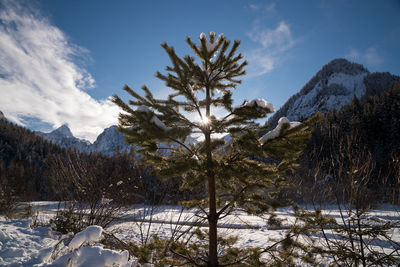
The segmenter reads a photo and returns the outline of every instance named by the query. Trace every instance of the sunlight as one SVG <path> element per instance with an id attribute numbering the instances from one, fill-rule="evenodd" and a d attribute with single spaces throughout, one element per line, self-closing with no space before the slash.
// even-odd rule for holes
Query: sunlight
<path id="1" fill-rule="evenodd" d="M 206 125 L 209 124 L 210 121 L 209 120 L 207 116 L 203 116 L 205 117 L 202 117 L 202 124 Z"/>

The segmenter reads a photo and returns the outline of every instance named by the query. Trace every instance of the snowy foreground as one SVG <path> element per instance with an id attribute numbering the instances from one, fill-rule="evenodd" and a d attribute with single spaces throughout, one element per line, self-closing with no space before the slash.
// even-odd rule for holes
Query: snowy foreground
<path id="1" fill-rule="evenodd" d="M 31 228 L 32 219 L 7 220 L 0 215 L 0 266 L 137 266 L 135 259 L 129 258 L 128 251 L 116 251 L 104 248 L 99 242 L 105 233 L 113 234 L 122 240 L 139 244 L 155 233 L 162 238 L 168 238 L 172 235 L 182 234 L 182 238 L 186 238 L 185 231 L 196 225 L 202 227 L 206 226 L 205 222 L 200 220 L 196 210 L 185 210 L 177 206 L 169 206 L 149 207 L 137 206 L 125 211 L 121 220 L 117 221 L 105 229 L 98 226 L 91 226 L 74 236 L 62 236 L 53 231 L 48 227 L 41 227 Z M 238 212 L 225 218 L 221 224 L 219 230 L 220 235 L 234 235 L 239 237 L 237 247 L 256 247 L 265 248 L 283 237 L 286 232 L 286 227 L 294 222 L 293 212 L 291 207 L 277 210 L 278 217 L 284 220 L 281 229 L 269 229 L 266 223 L 267 217 L 249 216 L 242 212 Z M 31 204 L 38 215 L 36 220 L 45 225 L 54 215 L 57 207 L 55 202 L 32 202 Z M 385 205 L 372 211 L 371 215 L 383 221 L 400 221 L 400 207 Z M 339 210 L 335 207 L 325 207 L 322 212 L 339 220 Z M 400 242 L 399 228 L 394 228 L 391 233 L 392 239 L 396 242 Z M 382 243 L 379 249 L 385 252 L 390 251 L 391 247 Z"/>

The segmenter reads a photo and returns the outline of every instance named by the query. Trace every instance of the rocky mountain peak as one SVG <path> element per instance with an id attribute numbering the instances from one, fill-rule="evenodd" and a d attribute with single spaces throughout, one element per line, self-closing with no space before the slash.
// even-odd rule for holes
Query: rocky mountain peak
<path id="1" fill-rule="evenodd" d="M 342 58 L 338 58 L 332 60 L 322 67 L 322 68 L 319 73 L 321 75 L 328 75 L 332 73 L 339 73 L 337 72 L 344 73 L 350 75 L 356 75 L 363 72 L 370 72 L 362 65 L 357 63 L 351 62 L 346 59 Z"/>
<path id="2" fill-rule="evenodd" d="M 76 138 L 73 135 L 67 124 L 63 124 L 63 125 L 51 132 L 47 133 L 40 132 L 36 132 L 36 134 L 55 144 L 59 145 L 64 148 L 75 148 L 80 151 L 83 152 L 88 152 L 89 146 L 91 145 L 89 141 Z"/>
<path id="3" fill-rule="evenodd" d="M 5 117 L 2 111 L 0 111 L 0 119 L 5 119 Z"/>
<path id="4" fill-rule="evenodd" d="M 117 150 L 122 151 L 127 151 L 129 150 L 129 146 L 124 143 L 123 139 L 123 135 L 117 131 L 117 126 L 114 125 L 107 128 L 98 136 L 96 140 L 90 148 L 91 153 L 92 152 L 100 152 L 106 154 L 112 154 L 116 152 Z"/>
<path id="5" fill-rule="evenodd" d="M 349 62 L 348 60 L 339 58 L 331 61 L 322 67 L 312 79 L 297 93 L 290 98 L 268 121 L 269 126 L 275 127 L 280 117 L 286 117 L 290 120 L 301 121 L 312 115 L 318 111 L 325 113 L 332 109 L 339 109 L 343 106 L 350 103 L 354 97 L 361 98 L 367 93 L 376 95 L 387 89 L 400 79 L 400 77 L 392 75 L 389 73 L 375 73 L 371 74 L 367 69 L 360 64 Z"/>
<path id="6" fill-rule="evenodd" d="M 96 141 L 92 145 L 89 141 L 80 139 L 73 136 L 72 132 L 66 124 L 65 124 L 60 127 L 49 133 L 35 132 L 39 135 L 51 142 L 59 145 L 65 148 L 74 148 L 81 152 L 93 153 L 97 152 L 110 155 L 114 154 L 117 150 L 121 151 L 129 151 L 131 147 L 124 143 L 123 139 L 123 135 L 117 131 L 117 126 L 114 125 L 107 128 L 97 137 Z"/>
<path id="7" fill-rule="evenodd" d="M 321 68 L 321 70 L 317 72 L 315 76 L 300 90 L 298 94 L 306 94 L 312 90 L 318 83 L 318 82 L 325 81 L 334 74 L 341 73 L 345 75 L 351 76 L 355 76 L 369 73 L 369 71 L 360 64 L 351 62 L 347 60 L 342 58 L 332 60 Z"/>
<path id="8" fill-rule="evenodd" d="M 61 135 L 61 136 L 70 138 L 74 137 L 70 129 L 67 124 L 64 124 L 52 132 L 53 135 Z"/>
<path id="9" fill-rule="evenodd" d="M 345 105 L 350 103 L 355 96 L 360 98 L 367 93 L 372 94 L 378 94 L 387 89 L 397 81 L 400 81 L 400 77 L 392 75 L 389 73 L 371 73 L 360 64 L 350 62 L 345 59 L 334 59 L 324 66 L 316 74 L 298 93 L 294 95 L 269 119 L 268 124 L 274 128 L 281 117 L 286 117 L 291 121 L 302 121 L 318 111 L 322 112 L 326 112 L 334 108 L 338 109 Z M 75 148 L 83 152 L 98 152 L 111 155 L 118 151 L 128 151 L 133 148 L 125 143 L 123 135 L 117 131 L 117 126 L 114 125 L 107 128 L 98 136 L 95 142 L 91 144 L 87 141 L 79 139 L 74 137 L 67 125 L 63 125 L 49 134 L 37 133 L 52 142 L 67 148 Z M 187 138 L 186 143 L 197 142 L 192 138 Z M 226 140 L 229 140 L 229 136 L 225 136 Z"/>

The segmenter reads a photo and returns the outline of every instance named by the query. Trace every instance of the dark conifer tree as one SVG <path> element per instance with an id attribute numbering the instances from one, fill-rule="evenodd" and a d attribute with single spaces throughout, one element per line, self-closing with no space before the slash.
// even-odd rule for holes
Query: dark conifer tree
<path id="1" fill-rule="evenodd" d="M 216 38 L 215 33 L 210 32 L 208 40 L 203 32 L 199 37 L 200 45 L 195 44 L 188 36 L 187 41 L 197 58 L 192 56 L 178 57 L 173 48 L 165 43 L 161 45 L 169 55 L 172 65 L 166 67 L 167 75 L 157 72 L 156 76 L 163 81 L 173 92 L 165 99 L 156 99 L 147 87 L 143 85 L 144 97 L 127 86 L 123 89 L 135 98 L 127 103 L 115 95 L 113 101 L 125 111 L 119 115 L 119 130 L 125 134 L 125 140 L 141 148 L 138 152 L 142 154 L 146 163 L 153 166 L 156 173 L 161 177 L 184 177 L 184 187 L 192 189 L 205 184 L 208 190 L 207 198 L 190 203 L 204 211 L 209 227 L 209 237 L 208 258 L 203 260 L 207 266 L 218 266 L 217 222 L 236 206 L 244 207 L 248 212 L 264 212 L 275 203 L 275 193 L 286 183 L 284 177 L 286 172 L 294 167 L 294 161 L 302 150 L 311 130 L 311 120 L 303 123 L 292 123 L 283 118 L 277 128 L 260 137 L 260 132 L 267 130 L 259 124 L 257 120 L 265 117 L 274 110 L 272 105 L 263 99 L 246 101 L 238 107 L 233 107 L 232 92 L 241 81 L 239 77 L 245 74 L 246 61 L 242 61 L 243 55 L 236 54 L 240 41 L 234 41 L 232 45 L 224 36 L 220 35 Z M 226 115 L 218 118 L 213 111 L 217 107 L 226 109 Z M 200 135 L 199 142 L 195 143 L 187 142 L 190 136 Z M 226 142 L 216 134 L 229 133 L 230 142 Z M 278 159 L 272 164 L 266 163 L 266 158 Z M 193 114 L 199 117 L 199 121 L 191 119 Z M 167 152 L 161 153 L 164 148 Z"/>

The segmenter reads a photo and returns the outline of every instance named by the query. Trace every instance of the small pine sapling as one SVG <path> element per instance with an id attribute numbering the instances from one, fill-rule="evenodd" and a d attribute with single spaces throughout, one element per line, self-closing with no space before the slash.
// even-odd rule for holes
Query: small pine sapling
<path id="1" fill-rule="evenodd" d="M 180 177 L 184 179 L 183 187 L 193 189 L 206 186 L 207 190 L 206 198 L 187 203 L 204 211 L 204 217 L 208 222 L 208 246 L 207 257 L 198 261 L 208 266 L 220 266 L 219 260 L 228 257 L 218 254 L 218 222 L 239 206 L 251 213 L 262 213 L 277 204 L 276 197 L 280 189 L 287 184 L 285 174 L 296 166 L 294 161 L 300 154 L 311 134 L 313 118 L 302 123 L 288 121 L 285 117 L 281 119 L 277 127 L 263 135 L 267 128 L 259 124 L 259 120 L 274 112 L 273 105 L 262 99 L 245 101 L 238 107 L 233 106 L 233 91 L 242 81 L 238 78 L 246 74 L 244 68 L 247 64 L 237 52 L 240 42 L 235 40 L 232 45 L 221 33 L 217 38 L 214 32 L 210 32 L 209 38 L 202 32 L 197 45 L 189 36 L 186 41 L 196 55 L 181 58 L 176 54 L 174 48 L 165 43 L 161 44 L 171 59 L 171 66 L 166 67 L 167 74 L 156 72 L 156 77 L 165 82 L 166 86 L 172 90 L 167 99 L 156 99 L 146 86 L 142 87 L 144 97 L 126 85 L 123 89 L 135 98 L 126 103 L 115 94 L 113 100 L 123 111 L 119 116 L 119 129 L 125 136 L 125 140 L 129 143 L 137 145 L 144 161 L 153 167 L 158 176 L 167 178 Z M 222 116 L 217 115 L 216 110 L 223 110 L 227 112 Z M 221 134 L 229 134 L 230 142 L 222 138 Z M 194 136 L 198 136 L 198 142 L 188 142 Z M 273 163 L 268 163 L 267 158 L 274 158 Z M 235 258 L 233 264 L 240 259 Z M 199 119 L 193 119 L 196 115 Z"/>

